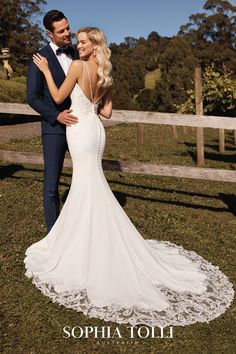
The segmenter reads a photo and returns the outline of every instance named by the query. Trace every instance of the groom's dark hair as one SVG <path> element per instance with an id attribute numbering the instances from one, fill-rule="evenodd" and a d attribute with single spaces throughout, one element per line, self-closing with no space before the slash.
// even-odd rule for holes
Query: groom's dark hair
<path id="1" fill-rule="evenodd" d="M 48 12 L 47 12 L 44 17 L 43 20 L 44 27 L 48 30 L 52 32 L 54 31 L 54 29 L 53 22 L 55 22 L 60 21 L 65 18 L 67 20 L 66 16 L 60 11 L 56 10 L 52 10 Z"/>

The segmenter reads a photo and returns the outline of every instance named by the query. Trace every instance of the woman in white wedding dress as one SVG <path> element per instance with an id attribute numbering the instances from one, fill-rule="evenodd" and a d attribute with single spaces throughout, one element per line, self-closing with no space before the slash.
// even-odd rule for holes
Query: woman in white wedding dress
<path id="1" fill-rule="evenodd" d="M 101 163 L 105 142 L 105 132 L 98 113 L 106 118 L 110 118 L 112 107 L 110 89 L 112 82 L 111 73 L 110 53 L 104 35 L 99 29 L 87 27 L 78 31 L 78 48 L 81 58 L 72 63 L 63 85 L 58 89 L 53 80 L 45 58 L 39 55 L 34 55 L 34 62 L 44 74 L 52 96 L 56 102 L 61 103 L 70 93 L 73 113 L 80 120 L 77 124 L 67 127 L 67 140 L 73 164 L 73 173 L 70 191 L 59 217 L 47 236 L 27 249 L 25 258 L 26 274 L 42 292 L 56 302 L 92 317 L 119 323 L 142 324 L 153 326 L 185 325 L 196 322 L 208 322 L 225 312 L 233 298 L 233 290 L 232 285 L 223 273 L 200 256 L 168 242 L 143 239 L 117 201 L 109 187 L 102 170 Z"/>

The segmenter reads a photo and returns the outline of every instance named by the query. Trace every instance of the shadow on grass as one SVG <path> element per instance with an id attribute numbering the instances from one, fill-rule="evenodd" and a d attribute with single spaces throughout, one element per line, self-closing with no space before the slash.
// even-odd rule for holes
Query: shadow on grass
<path id="1" fill-rule="evenodd" d="M 2 180 L 6 178 L 13 177 L 14 173 L 15 173 L 19 171 L 25 170 L 24 166 L 23 166 L 19 164 L 10 164 L 12 165 L 8 165 L 1 167 L 0 168 L 0 180 Z"/>
<path id="2" fill-rule="evenodd" d="M 33 177 L 17 176 L 15 176 L 13 175 L 19 171 L 23 171 L 36 173 L 40 173 L 40 176 L 41 174 L 42 178 L 39 179 L 35 178 L 34 177 L 34 181 L 43 182 L 43 167 L 42 169 L 31 168 L 27 168 L 22 165 L 18 164 L 9 164 L 11 165 L 6 165 L 2 167 L 0 167 L 0 179 L 9 178 L 15 179 L 17 180 L 24 179 L 28 179 Z M 72 173 L 64 173 L 64 171 L 61 175 L 61 176 L 66 177 L 71 177 L 72 175 Z M 68 184 L 59 183 L 62 185 L 68 186 Z"/>
<path id="3" fill-rule="evenodd" d="M 219 154 L 205 152 L 205 158 L 209 160 L 218 161 L 222 161 L 228 163 L 236 163 L 236 154 L 232 155 L 227 155 L 227 151 L 226 154 L 222 154 L 218 153 Z"/>
<path id="4" fill-rule="evenodd" d="M 211 149 L 219 153 L 219 144 L 204 144 L 204 147 L 210 149 Z M 228 146 L 226 142 L 225 146 L 226 152 L 229 151 L 236 151 L 236 148 L 232 146 Z"/>
<path id="5" fill-rule="evenodd" d="M 199 193 L 182 191 L 183 190 L 171 189 L 156 187 L 154 187 L 129 183 L 126 182 L 107 179 L 108 183 L 120 185 L 130 187 L 132 187 L 144 189 L 155 191 L 159 191 L 165 193 L 173 193 L 183 195 L 199 197 L 204 198 L 213 199 L 217 199 L 217 196 L 212 196 L 208 194 Z"/>
<path id="6" fill-rule="evenodd" d="M 227 205 L 229 210 L 232 214 L 236 216 L 236 195 L 232 194 L 228 194 L 220 193 L 218 194 L 220 199 Z"/>
<path id="7" fill-rule="evenodd" d="M 25 123 L 38 122 L 42 121 L 41 120 L 40 116 L 22 115 L 4 114 L 0 114 L 0 126 L 7 125 L 15 125 Z"/>
<path id="8" fill-rule="evenodd" d="M 120 205 L 123 207 L 126 205 L 127 201 L 127 194 L 125 193 L 120 192 L 116 191 L 112 191 Z"/>
<path id="9" fill-rule="evenodd" d="M 226 144 L 230 144 L 235 146 L 235 142 L 234 144 L 235 140 L 233 135 L 229 135 L 231 136 L 226 136 L 225 140 Z"/>
<path id="10" fill-rule="evenodd" d="M 227 137 L 227 139 L 225 139 L 225 147 L 226 151 L 236 151 L 236 147 L 234 145 L 234 138 L 232 137 Z M 216 141 L 212 143 L 204 143 L 204 147 L 210 149 L 211 149 L 219 153 L 219 143 L 220 142 Z M 183 143 L 186 147 L 191 148 L 196 150 L 196 143 L 188 142 L 183 142 Z"/>
<path id="11" fill-rule="evenodd" d="M 206 160 L 219 161 L 225 162 L 228 163 L 236 163 L 236 154 L 232 155 L 227 155 L 227 150 L 224 154 L 218 153 L 210 153 L 205 151 L 204 154 Z M 190 151 L 189 149 L 188 153 L 189 155 L 196 164 L 196 152 Z"/>
<path id="12" fill-rule="evenodd" d="M 172 193 L 182 195 L 197 197 L 216 200 L 220 200 L 224 202 L 229 208 L 219 208 L 208 206 L 199 205 L 195 205 L 183 202 L 171 201 L 166 201 L 158 199 L 152 198 L 145 198 L 145 197 L 132 194 L 125 193 L 125 195 L 133 198 L 138 199 L 166 204 L 170 204 L 187 207 L 195 209 L 200 209 L 219 212 L 229 212 L 236 216 L 236 196 L 232 194 L 228 194 L 218 193 L 218 195 L 212 196 L 207 194 L 191 192 L 187 192 L 179 190 L 174 189 L 170 189 L 140 185 L 129 183 L 113 180 L 107 179 L 108 183 L 113 184 L 144 189 L 148 190 L 159 191 L 163 193 Z"/>
<path id="13" fill-rule="evenodd" d="M 139 195 L 125 192 L 115 191 L 112 190 L 116 198 L 121 206 L 125 206 L 127 201 L 127 197 L 152 202 L 157 202 L 161 204 L 165 204 L 179 206 L 194 209 L 199 209 L 211 211 L 216 212 L 229 212 L 236 216 L 236 196 L 232 194 L 227 194 L 219 193 L 218 196 L 213 196 L 206 194 L 190 192 L 182 191 L 180 190 L 170 189 L 140 185 L 113 180 L 107 179 L 108 183 L 129 187 L 133 187 L 141 189 L 158 191 L 165 193 L 170 193 L 179 194 L 181 199 L 181 195 L 197 197 L 209 199 L 219 199 L 227 205 L 227 208 L 202 205 L 198 204 L 198 205 L 181 201 L 165 200 L 156 198 L 146 197 Z M 12 176 L 17 172 L 23 170 L 33 172 L 38 172 L 43 175 L 43 169 L 25 168 L 24 166 L 16 164 L 11 164 L 0 168 L 1 179 L 7 178 L 20 179 L 28 179 L 28 177 L 22 176 Z M 59 186 L 62 186 L 68 188 L 64 193 L 62 197 L 62 202 L 64 203 L 66 199 L 69 192 L 70 184 L 64 182 L 60 182 Z M 72 173 L 64 173 L 63 171 L 62 176 L 67 177 L 71 177 Z M 33 179 L 38 182 L 43 183 L 43 179 Z"/>
<path id="14" fill-rule="evenodd" d="M 150 202 L 157 202 L 161 204 L 173 205 L 183 207 L 194 209 L 198 209 L 216 212 L 230 212 L 232 211 L 227 208 L 222 208 L 218 207 L 208 206 L 197 204 L 188 203 L 180 201 L 174 201 L 159 199 L 155 198 L 145 197 L 128 193 L 125 193 L 126 197 L 130 197 L 134 199 L 137 199 Z"/>

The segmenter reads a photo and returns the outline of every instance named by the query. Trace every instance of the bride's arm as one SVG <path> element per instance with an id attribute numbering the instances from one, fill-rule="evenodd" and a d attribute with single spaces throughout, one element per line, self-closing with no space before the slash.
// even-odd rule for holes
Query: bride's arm
<path id="1" fill-rule="evenodd" d="M 104 118 L 109 119 L 111 117 L 112 113 L 112 100 L 111 89 L 107 89 L 109 90 L 104 94 L 103 100 L 102 98 L 102 103 L 99 107 L 99 109 L 98 114 L 103 116 Z"/>
<path id="2" fill-rule="evenodd" d="M 78 81 L 79 75 L 81 68 L 81 64 L 79 60 L 76 60 L 72 62 L 70 66 L 66 77 L 59 89 L 58 88 L 55 83 L 52 76 L 50 69 L 49 70 L 47 59 L 39 54 L 35 54 L 33 57 L 33 61 L 42 72 L 44 75 L 51 95 L 54 101 L 58 104 L 62 103 L 70 94 L 76 83 Z"/>

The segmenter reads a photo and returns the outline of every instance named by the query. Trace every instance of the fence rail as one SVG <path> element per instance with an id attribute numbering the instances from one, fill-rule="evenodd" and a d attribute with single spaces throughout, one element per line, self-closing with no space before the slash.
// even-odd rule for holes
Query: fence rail
<path id="1" fill-rule="evenodd" d="M 173 126 L 196 127 L 234 130 L 234 138 L 236 130 L 236 118 L 197 115 L 165 113 L 121 110 L 113 110 L 112 121 L 123 123 L 140 123 L 168 125 Z M 222 169 L 205 168 L 181 166 L 158 165 L 146 163 L 119 161 L 103 160 L 103 169 L 108 170 L 119 171 L 123 172 L 176 177 L 231 182 L 236 182 L 236 172 Z M 42 155 L 38 154 L 8 151 L 0 151 L 0 159 L 4 161 L 22 163 L 43 164 L 43 159 Z M 0 103 L 0 113 L 14 114 L 19 115 L 39 115 L 28 104 L 8 103 Z M 65 166 L 70 168 L 71 164 L 70 159 L 65 159 Z"/>
<path id="2" fill-rule="evenodd" d="M 132 162 L 128 161 L 107 160 L 103 160 L 103 169 L 111 171 L 119 171 L 119 172 L 149 175 L 164 176 L 184 178 L 229 182 L 236 182 L 236 172 L 222 169 L 205 168 L 193 167 L 177 166 L 165 165 L 157 165 L 149 163 Z M 4 151 L 0 150 L 0 160 L 15 163 L 22 163 L 38 165 L 43 165 L 43 155 L 39 153 L 22 152 L 8 151 Z M 64 167 L 72 167 L 72 162 L 70 158 L 65 158 L 64 163 Z"/>
<path id="3" fill-rule="evenodd" d="M 122 123 L 139 123 L 156 124 L 176 126 L 203 127 L 208 128 L 223 129 L 236 130 L 236 118 L 198 115 L 182 114 L 169 113 L 155 112 L 137 111 L 123 110 L 114 110 L 111 119 L 114 121 Z M 27 115 L 32 115 L 39 116 L 39 114 L 33 110 L 30 106 L 26 104 L 10 103 L 4 103 L 0 102 L 0 113 L 12 114 Z"/>

